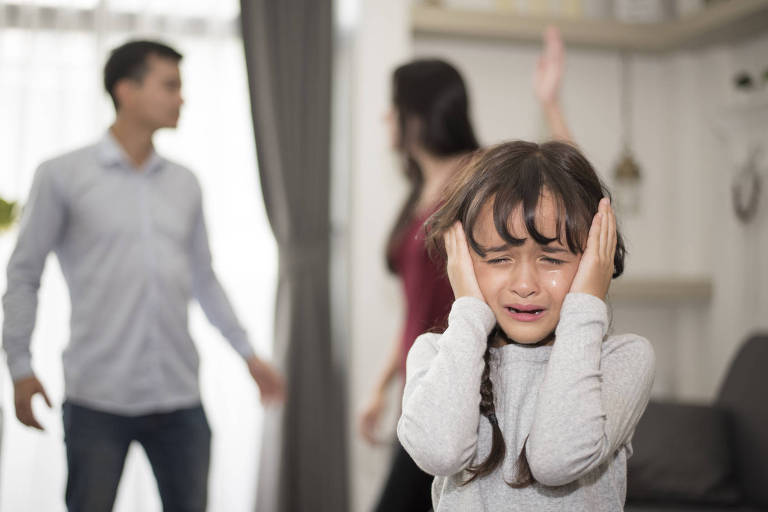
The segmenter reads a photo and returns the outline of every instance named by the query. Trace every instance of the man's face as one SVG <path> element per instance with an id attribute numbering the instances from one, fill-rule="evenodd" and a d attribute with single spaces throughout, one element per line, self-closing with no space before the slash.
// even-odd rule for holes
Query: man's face
<path id="1" fill-rule="evenodd" d="M 150 55 L 147 59 L 147 71 L 141 81 L 126 80 L 126 84 L 120 99 L 120 109 L 125 111 L 144 125 L 153 130 L 161 128 L 176 128 L 178 121 L 181 107 L 184 101 L 181 94 L 181 79 L 178 63 L 172 59 Z"/>

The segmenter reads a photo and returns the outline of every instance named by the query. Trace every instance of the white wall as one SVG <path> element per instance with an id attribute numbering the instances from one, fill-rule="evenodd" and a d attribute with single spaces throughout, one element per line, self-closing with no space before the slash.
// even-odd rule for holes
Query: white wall
<path id="1" fill-rule="evenodd" d="M 398 284 L 385 270 L 384 251 L 386 234 L 406 190 L 393 156 L 388 147 L 388 133 L 382 118 L 389 107 L 391 70 L 410 56 L 409 12 L 407 0 L 361 1 L 354 60 L 352 151 L 349 224 L 350 278 L 350 329 L 349 380 L 350 438 L 351 510 L 368 510 L 376 498 L 382 477 L 389 465 L 390 444 L 373 448 L 362 442 L 358 434 L 356 418 L 368 397 L 389 350 L 402 317 Z M 389 436 L 393 440 L 394 417 L 399 413 L 394 402 L 390 411 Z"/>
<path id="2" fill-rule="evenodd" d="M 619 219 L 630 250 L 626 276 L 709 276 L 713 283 L 712 301 L 682 303 L 620 302 L 613 304 L 615 331 L 635 331 L 651 339 L 659 361 L 654 395 L 704 401 L 713 398 L 736 348 L 751 330 L 768 327 L 768 205 L 764 191 L 757 217 L 748 225 L 738 223 L 730 205 L 730 181 L 735 172 L 734 151 L 718 138 L 715 127 L 732 98 L 731 79 L 734 71 L 744 68 L 761 72 L 767 66 L 768 35 L 745 43 L 660 54 L 640 54 L 630 57 L 632 73 L 633 149 L 643 172 L 642 209 L 636 216 Z M 420 37 L 412 40 L 407 27 L 406 2 L 364 2 L 356 63 L 355 128 L 350 236 L 351 270 L 351 405 L 357 412 L 372 387 L 402 315 L 398 284 L 385 274 L 382 253 L 387 232 L 403 192 L 403 181 L 398 179 L 396 162 L 386 148 L 387 135 L 379 119 L 388 102 L 390 73 L 395 65 L 413 56 L 438 56 L 450 60 L 462 71 L 470 89 L 474 121 L 481 143 L 488 144 L 511 138 L 543 139 L 546 132 L 531 89 L 531 76 L 538 46 L 498 41 Z M 568 48 L 566 80 L 562 94 L 564 109 L 578 143 L 604 179 L 611 183 L 611 170 L 621 151 L 620 94 L 620 54 L 616 51 Z M 352 442 L 353 510 L 369 510 L 389 461 L 385 451 L 368 449 L 355 438 Z M 764 143 L 768 143 L 768 107 L 754 120 Z"/>
<path id="3" fill-rule="evenodd" d="M 704 172 L 712 190 L 703 213 L 708 213 L 707 239 L 703 249 L 711 252 L 710 267 L 713 273 L 716 292 L 710 312 L 710 349 L 713 376 L 720 377 L 740 340 L 754 328 L 768 329 L 768 206 L 766 187 L 768 159 L 768 88 L 763 87 L 762 109 L 748 111 L 729 124 L 738 136 L 725 142 L 712 135 L 711 130 L 701 141 L 701 148 L 706 150 Z M 747 141 L 763 143 L 764 150 L 760 168 L 762 173 L 763 193 L 756 218 L 749 224 L 745 225 L 738 222 L 730 206 L 729 187 L 736 170 L 734 159 L 738 157 Z M 768 34 L 759 38 L 718 51 L 709 52 L 702 57 L 699 66 L 699 77 L 715 75 L 727 79 L 736 71 L 764 72 L 768 66 L 765 57 L 768 53 Z M 731 90 L 711 84 L 703 100 L 714 105 L 709 114 L 702 122 L 733 116 L 723 105 L 736 100 Z"/>

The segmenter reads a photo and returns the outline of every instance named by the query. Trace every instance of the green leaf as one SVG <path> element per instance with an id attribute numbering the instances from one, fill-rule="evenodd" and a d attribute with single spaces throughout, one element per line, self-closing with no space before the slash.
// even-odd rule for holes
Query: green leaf
<path id="1" fill-rule="evenodd" d="M 0 231 L 5 230 L 11 227 L 17 219 L 19 211 L 19 204 L 15 201 L 10 202 L 0 197 Z"/>

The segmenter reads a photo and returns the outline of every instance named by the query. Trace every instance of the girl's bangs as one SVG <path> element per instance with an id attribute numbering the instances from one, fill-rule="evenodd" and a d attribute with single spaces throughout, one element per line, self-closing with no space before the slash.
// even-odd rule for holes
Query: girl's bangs
<path id="1" fill-rule="evenodd" d="M 513 217 L 521 211 L 527 233 L 537 244 L 546 245 L 555 241 L 566 246 L 574 254 L 581 253 L 588 233 L 589 223 L 584 223 L 582 219 L 585 207 L 572 191 L 569 195 L 564 184 L 551 179 L 539 158 L 531 158 L 523 162 L 511 179 L 509 175 L 497 180 L 489 180 L 480 186 L 472 198 L 463 221 L 471 248 L 483 257 L 488 250 L 497 248 L 481 246 L 474 237 L 474 228 L 483 206 L 489 201 L 493 203 L 492 211 L 495 230 L 505 243 L 513 247 L 520 246 L 525 242 L 525 238 L 516 238 L 510 230 Z M 555 203 L 557 234 L 554 238 L 546 236 L 537 228 L 537 218 L 540 201 L 547 193 Z M 574 215 L 569 215 L 566 203 L 577 210 Z"/>

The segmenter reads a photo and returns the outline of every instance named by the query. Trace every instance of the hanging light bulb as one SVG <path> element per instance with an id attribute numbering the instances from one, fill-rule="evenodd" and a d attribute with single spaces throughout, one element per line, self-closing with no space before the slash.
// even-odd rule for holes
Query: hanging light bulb
<path id="1" fill-rule="evenodd" d="M 622 53 L 620 66 L 621 82 L 620 88 L 621 102 L 622 143 L 623 147 L 621 156 L 614 168 L 613 176 L 614 180 L 614 202 L 618 210 L 624 215 L 635 215 L 641 210 L 641 172 L 630 146 L 632 117 L 631 116 L 631 80 L 629 66 L 626 53 Z"/>
<path id="2" fill-rule="evenodd" d="M 640 169 L 634 158 L 632 153 L 629 147 L 625 147 L 621 157 L 614 170 L 614 191 L 615 199 L 614 201 L 623 214 L 628 214 L 633 215 L 639 213 L 641 205 L 640 197 L 641 183 L 641 178 Z"/>

